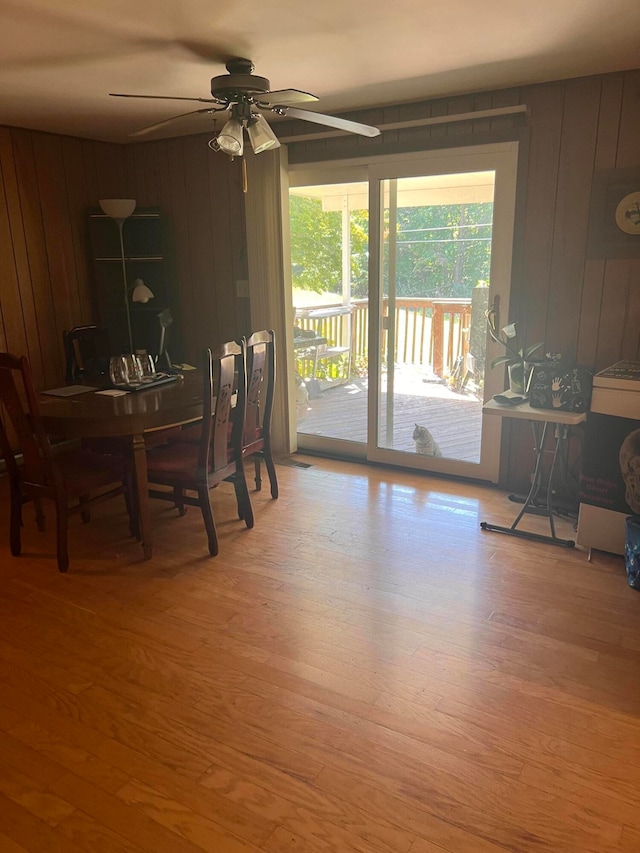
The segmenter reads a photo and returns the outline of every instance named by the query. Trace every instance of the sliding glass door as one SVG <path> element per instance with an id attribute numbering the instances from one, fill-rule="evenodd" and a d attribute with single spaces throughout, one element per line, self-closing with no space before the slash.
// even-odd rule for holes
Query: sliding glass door
<path id="1" fill-rule="evenodd" d="M 291 255 L 295 318 L 294 339 L 299 447 L 358 456 L 391 464 L 493 480 L 498 476 L 500 419 L 483 419 L 482 402 L 504 388 L 503 369 L 484 369 L 494 355 L 487 340 L 485 312 L 497 297 L 506 324 L 511 264 L 517 145 L 506 144 L 390 159 L 348 166 L 339 182 L 340 170 L 332 167 L 325 182 L 295 173 L 290 192 Z"/>
<path id="2" fill-rule="evenodd" d="M 298 445 L 305 448 L 337 450 L 351 456 L 364 455 L 367 441 L 368 415 L 368 296 L 369 185 L 367 181 L 348 180 L 354 173 L 346 169 L 342 175 L 327 175 L 327 183 L 307 184 L 290 187 L 291 278 L 294 322 L 293 359 L 295 372 Z"/>

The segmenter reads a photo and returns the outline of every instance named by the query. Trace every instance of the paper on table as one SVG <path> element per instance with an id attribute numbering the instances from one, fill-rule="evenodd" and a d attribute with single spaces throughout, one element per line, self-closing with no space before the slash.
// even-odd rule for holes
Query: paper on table
<path id="1" fill-rule="evenodd" d="M 59 388 L 46 390 L 41 393 L 49 395 L 64 397 L 85 393 L 97 391 L 99 389 L 83 385 L 70 385 Z"/>
<path id="2" fill-rule="evenodd" d="M 106 396 L 116 397 L 125 395 L 129 393 L 128 391 L 116 389 L 107 389 L 103 390 L 99 390 L 95 393 Z"/>

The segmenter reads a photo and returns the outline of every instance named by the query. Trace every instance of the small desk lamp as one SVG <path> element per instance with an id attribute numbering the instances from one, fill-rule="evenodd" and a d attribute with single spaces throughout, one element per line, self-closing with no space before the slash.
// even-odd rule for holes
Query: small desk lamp
<path id="1" fill-rule="evenodd" d="M 145 304 L 149 302 L 149 300 L 155 298 L 155 294 L 153 292 L 144 282 L 140 277 L 134 281 L 134 284 L 132 294 L 131 301 Z"/>
<path id="2" fill-rule="evenodd" d="M 170 373 L 174 373 L 178 372 L 173 367 L 169 353 L 166 348 L 166 330 L 173 322 L 173 318 L 170 309 L 166 308 L 161 312 L 156 315 L 161 329 L 157 360 L 158 366 L 164 364 L 166 370 Z"/>
<path id="3" fill-rule="evenodd" d="M 101 208 L 106 215 L 114 220 L 118 228 L 119 234 L 122 268 L 124 300 L 126 313 L 128 334 L 130 352 L 133 354 L 134 350 L 130 314 L 126 273 L 126 265 L 123 238 L 123 222 L 132 215 L 136 206 L 136 200 L 130 199 L 102 199 L 99 202 Z"/>

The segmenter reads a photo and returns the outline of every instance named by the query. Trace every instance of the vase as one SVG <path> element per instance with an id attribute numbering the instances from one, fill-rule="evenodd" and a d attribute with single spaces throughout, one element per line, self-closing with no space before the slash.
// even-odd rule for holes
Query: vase
<path id="1" fill-rule="evenodd" d="M 511 392 L 515 394 L 524 395 L 525 391 L 525 377 L 524 364 L 520 362 L 521 363 L 509 364 L 508 366 L 509 388 Z"/>

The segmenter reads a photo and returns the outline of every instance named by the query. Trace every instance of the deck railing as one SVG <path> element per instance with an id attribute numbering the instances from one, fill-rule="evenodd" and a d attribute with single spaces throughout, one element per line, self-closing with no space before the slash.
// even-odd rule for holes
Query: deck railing
<path id="1" fill-rule="evenodd" d="M 444 378 L 452 373 L 459 357 L 465 357 L 469 349 L 469 331 L 471 320 L 471 299 L 439 299 L 395 297 L 394 360 L 396 364 L 414 364 L 431 369 L 437 376 Z M 368 350 L 369 302 L 364 299 L 355 299 L 347 306 L 337 303 L 316 308 L 296 310 L 296 325 L 301 328 L 314 331 L 333 346 L 349 346 L 351 350 L 351 365 L 357 369 L 367 362 Z M 383 302 L 383 321 L 381 335 L 381 351 L 386 353 L 388 344 L 388 297 Z M 302 366 L 303 376 L 307 368 Z"/>

